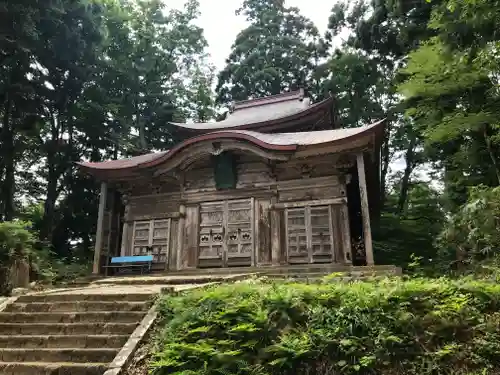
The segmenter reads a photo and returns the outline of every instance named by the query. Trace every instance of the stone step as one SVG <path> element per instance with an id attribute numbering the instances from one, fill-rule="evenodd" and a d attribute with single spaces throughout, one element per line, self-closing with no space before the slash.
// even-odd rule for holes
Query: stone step
<path id="1" fill-rule="evenodd" d="M 94 335 L 101 334 L 124 335 L 130 335 L 138 325 L 137 323 L 52 323 L 0 323 L 0 335 Z"/>
<path id="2" fill-rule="evenodd" d="M 148 303 L 144 302 L 119 302 L 115 301 L 111 302 L 84 301 L 68 302 L 37 302 L 21 303 L 16 301 L 6 307 L 5 312 L 84 312 L 107 311 L 142 311 L 144 312 L 148 310 Z"/>
<path id="3" fill-rule="evenodd" d="M 315 272 L 309 272 L 307 273 L 297 274 L 293 275 L 276 273 L 277 274 L 267 274 L 261 276 L 267 277 L 273 279 L 278 279 L 303 280 L 318 280 L 323 279 L 330 274 Z M 384 274 L 372 274 L 366 275 L 362 273 L 353 273 L 349 274 L 341 273 L 331 278 L 334 280 L 342 281 L 361 280 L 367 279 L 373 277 L 382 277 Z"/>
<path id="4" fill-rule="evenodd" d="M 0 350 L 0 361 L 7 362 L 37 362 L 42 361 L 47 362 L 90 363 L 88 362 L 108 363 L 112 361 L 120 349 L 110 348 L 99 348 L 95 349 L 81 348 L 44 348 L 30 349 L 4 348 Z"/>
<path id="5" fill-rule="evenodd" d="M 289 273 L 318 272 L 324 273 L 345 272 L 382 272 L 386 273 L 401 272 L 400 268 L 392 265 L 359 266 L 355 266 L 326 263 L 318 263 L 314 264 L 301 264 L 251 267 L 210 268 L 204 269 L 198 269 L 175 271 L 170 271 L 162 276 L 190 276 L 203 274 L 212 276 L 217 275 L 252 274 L 252 273 L 265 274 Z M 161 276 L 157 274 L 155 276 Z"/>
<path id="6" fill-rule="evenodd" d="M 108 302 L 118 301 L 125 302 L 147 302 L 152 300 L 153 296 L 147 293 L 137 293 L 133 294 L 55 294 L 45 295 L 41 294 L 25 295 L 19 297 L 16 302 L 24 303 L 33 302 L 68 302 L 85 301 Z"/>
<path id="7" fill-rule="evenodd" d="M 320 265 L 308 265 L 306 266 L 277 267 L 273 269 L 267 269 L 260 273 L 260 275 L 271 276 L 278 275 L 297 276 L 314 274 L 323 276 L 334 273 L 338 273 L 346 276 L 353 275 L 381 275 L 396 274 L 400 271 L 395 267 L 380 266 L 368 267 L 344 267 L 336 266 L 324 267 Z"/>
<path id="8" fill-rule="evenodd" d="M 35 312 L 0 312 L 0 323 L 85 323 L 113 322 L 116 323 L 139 323 L 144 316 L 144 312 L 128 311 L 113 311 L 109 312 L 82 312 L 78 313 L 68 312 L 45 312 L 41 313 Z"/>
<path id="9" fill-rule="evenodd" d="M 0 362 L 0 374 L 5 375 L 101 375 L 107 370 L 107 363 L 88 363 L 84 364 L 78 363 L 57 363 L 35 362 L 34 363 L 26 362 L 18 363 Z"/>
<path id="10" fill-rule="evenodd" d="M 120 349 L 127 341 L 130 335 L 0 335 L 0 348 L 66 348 L 70 347 L 75 348 L 113 348 Z"/>
<path id="11" fill-rule="evenodd" d="M 203 274 L 205 270 L 201 270 L 199 275 L 163 275 L 147 275 L 137 276 L 137 275 L 110 277 L 101 279 L 94 282 L 95 285 L 172 285 L 201 284 L 213 282 L 227 282 L 240 280 L 248 278 L 249 274 L 215 275 Z"/>
<path id="12" fill-rule="evenodd" d="M 362 277 L 374 275 L 388 275 L 401 274 L 401 269 L 397 267 L 384 265 L 376 266 L 354 266 L 326 263 L 324 264 L 301 264 L 272 266 L 250 267 L 212 268 L 191 270 L 173 271 L 166 272 L 162 274 L 158 273 L 154 273 L 150 275 L 128 275 L 113 277 L 108 277 L 93 281 L 93 285 L 123 284 L 128 285 L 155 284 L 159 285 L 180 284 L 199 284 L 211 282 L 225 282 L 236 281 L 247 278 L 252 275 L 273 277 L 289 276 L 298 277 L 305 274 L 311 274 L 324 276 L 333 273 L 340 273 L 344 274 L 348 277 L 353 276 L 358 277 Z"/>

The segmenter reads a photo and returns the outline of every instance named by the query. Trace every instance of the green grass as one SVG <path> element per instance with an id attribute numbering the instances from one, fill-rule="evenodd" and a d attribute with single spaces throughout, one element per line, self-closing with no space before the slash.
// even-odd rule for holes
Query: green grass
<path id="1" fill-rule="evenodd" d="M 161 332 L 156 338 L 152 369 L 155 375 L 172 374 L 311 374 L 496 374 L 500 373 L 500 285 L 484 281 L 433 279 L 387 279 L 382 281 L 328 284 L 272 283 L 252 282 L 213 287 L 184 293 L 179 296 L 165 296 L 161 302 Z"/>

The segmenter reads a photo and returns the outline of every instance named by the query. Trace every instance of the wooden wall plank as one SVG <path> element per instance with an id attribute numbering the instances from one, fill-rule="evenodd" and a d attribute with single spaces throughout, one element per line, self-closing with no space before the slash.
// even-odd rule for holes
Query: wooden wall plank
<path id="1" fill-rule="evenodd" d="M 256 253 L 257 257 L 256 262 L 257 265 L 267 265 L 271 264 L 272 257 L 271 246 L 271 232 L 270 211 L 271 199 L 258 199 L 256 202 L 256 210 L 255 214 L 256 222 L 256 236 L 257 240 L 256 242 L 257 246 Z"/>
<path id="2" fill-rule="evenodd" d="M 199 224 L 199 206 L 187 206 L 186 211 L 185 230 L 184 243 L 182 257 L 182 269 L 190 268 L 194 268 L 197 266 L 198 250 Z"/>
<path id="3" fill-rule="evenodd" d="M 281 227 L 280 212 L 276 210 L 272 210 L 270 216 L 271 238 L 271 255 L 272 253 L 271 261 L 274 266 L 280 264 L 281 252 Z M 271 204 L 276 203 L 276 198 L 272 198 Z"/>
<path id="4" fill-rule="evenodd" d="M 170 225 L 169 251 L 169 259 L 167 264 L 166 269 L 171 270 L 177 270 L 178 244 L 178 240 L 179 238 L 178 233 L 180 232 L 179 223 L 179 219 L 172 219 Z"/>

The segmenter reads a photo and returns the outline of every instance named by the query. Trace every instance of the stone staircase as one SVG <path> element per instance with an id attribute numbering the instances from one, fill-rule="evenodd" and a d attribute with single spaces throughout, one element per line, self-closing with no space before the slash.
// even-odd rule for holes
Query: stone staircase
<path id="1" fill-rule="evenodd" d="M 109 364 L 115 357 L 144 317 L 150 306 L 151 294 L 59 294 L 57 295 L 30 295 L 22 296 L 0 313 L 0 374 L 5 375 L 102 375 Z"/>

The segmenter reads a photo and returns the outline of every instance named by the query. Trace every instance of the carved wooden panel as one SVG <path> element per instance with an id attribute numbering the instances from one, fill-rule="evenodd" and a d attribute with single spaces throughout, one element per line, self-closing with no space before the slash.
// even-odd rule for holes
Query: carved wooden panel
<path id="1" fill-rule="evenodd" d="M 238 200 L 211 202 L 201 203 L 200 208 L 199 255 L 199 267 L 215 267 L 237 265 L 250 265 L 253 260 L 254 238 L 253 227 L 253 199 L 245 199 L 243 200 Z"/>
<path id="2" fill-rule="evenodd" d="M 170 241 L 170 219 L 140 221 L 134 221 L 133 238 L 133 248 L 132 255 L 153 255 L 153 263 L 159 263 L 166 264 L 169 255 Z"/>
<path id="3" fill-rule="evenodd" d="M 246 188 L 258 186 L 268 185 L 274 182 L 275 180 L 271 175 L 271 171 L 269 165 L 262 161 L 253 161 L 251 162 L 240 162 L 237 166 L 238 171 L 238 175 L 237 188 Z"/>
<path id="4" fill-rule="evenodd" d="M 333 259 L 334 237 L 333 232 L 332 211 L 331 206 L 326 205 L 324 206 L 319 206 L 291 208 L 285 210 L 286 240 L 288 263 L 302 263 L 331 262 Z"/>
<path id="5" fill-rule="evenodd" d="M 283 181 L 278 182 L 279 202 L 296 201 L 301 201 L 323 199 L 345 196 L 345 185 L 339 182 L 339 176 L 327 176 L 329 177 L 312 178 Z"/>
<path id="6" fill-rule="evenodd" d="M 215 184 L 214 173 L 212 165 L 201 168 L 188 170 L 185 174 L 184 189 L 188 191 L 193 190 L 215 190 Z"/>
<path id="7" fill-rule="evenodd" d="M 304 179 L 317 177 L 337 175 L 341 171 L 351 167 L 355 164 L 352 158 L 341 155 L 336 155 L 328 154 L 322 156 L 310 157 L 302 159 L 297 159 L 285 162 L 279 163 L 276 166 L 276 173 L 279 180 L 286 180 L 304 178 Z"/>
<path id="8" fill-rule="evenodd" d="M 157 197 L 152 196 L 150 197 L 138 197 L 131 199 L 129 209 L 129 216 L 131 220 L 141 220 L 159 217 L 165 217 L 166 213 L 178 212 L 180 204 L 178 200 L 181 196 L 175 197 L 169 197 L 160 199 Z"/>

